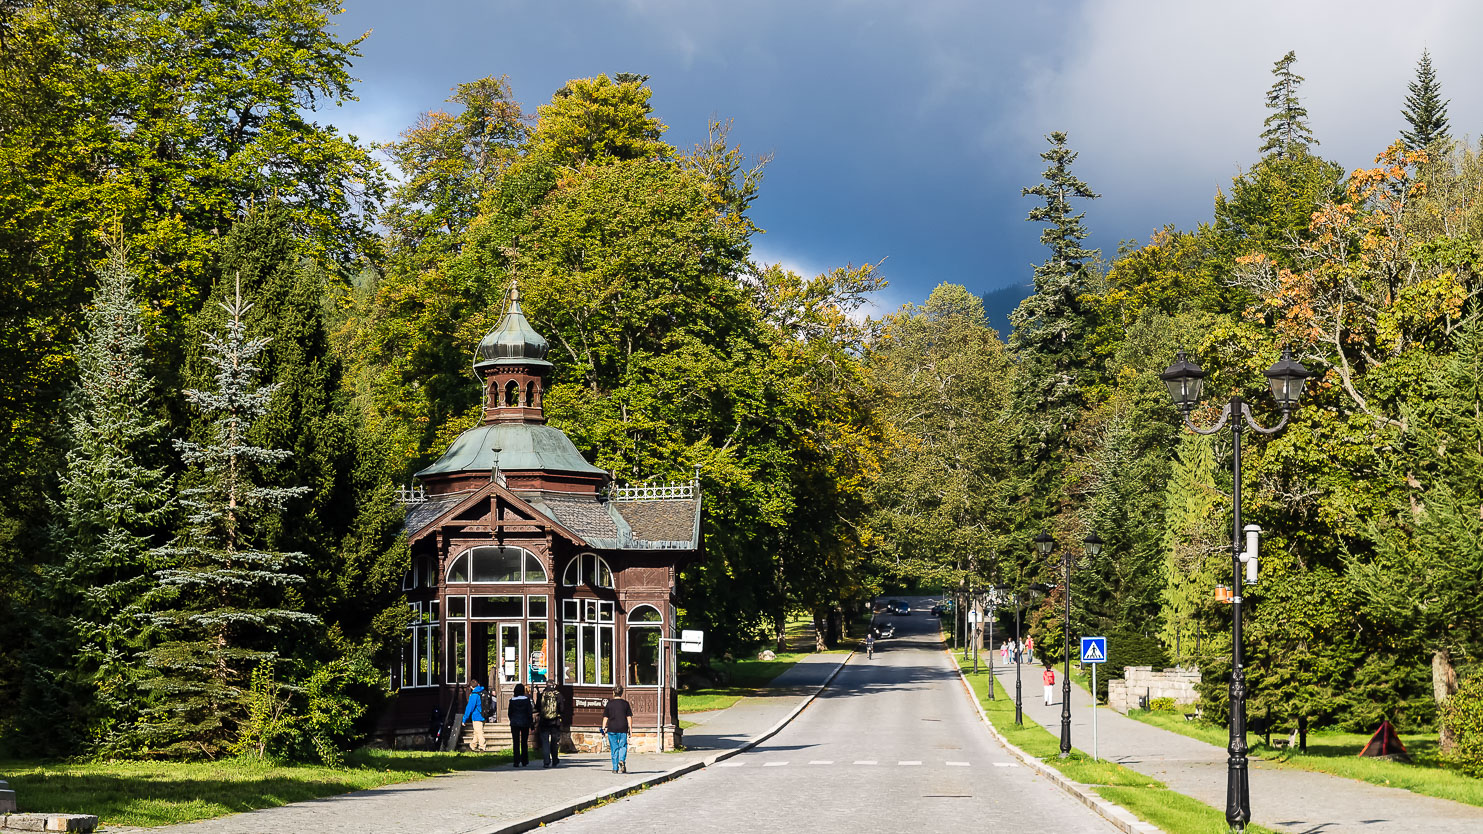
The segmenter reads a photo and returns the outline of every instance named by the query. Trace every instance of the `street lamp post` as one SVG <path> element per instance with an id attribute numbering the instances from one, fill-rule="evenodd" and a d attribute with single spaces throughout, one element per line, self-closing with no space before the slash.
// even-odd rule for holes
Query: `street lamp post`
<path id="1" fill-rule="evenodd" d="M 1245 426 L 1265 435 L 1273 435 L 1287 426 L 1311 372 L 1293 358 L 1289 347 L 1284 347 L 1281 358 L 1265 373 L 1282 417 L 1275 427 L 1266 428 L 1257 423 L 1248 404 L 1238 395 L 1232 395 L 1214 426 L 1203 428 L 1192 423 L 1191 413 L 1200 398 L 1205 372 L 1180 351 L 1172 365 L 1161 374 L 1186 427 L 1198 434 L 1213 435 L 1230 423 L 1233 440 L 1233 525 L 1232 560 L 1234 593 L 1232 597 L 1232 674 L 1229 689 L 1230 707 L 1226 820 L 1233 831 L 1242 831 L 1251 818 L 1247 757 L 1245 700 L 1246 692 L 1242 650 L 1242 564 L 1245 563 L 1245 584 L 1256 584 L 1257 528 L 1253 525 L 1243 528 L 1241 513 L 1241 442 Z M 1243 532 L 1247 541 L 1247 550 L 1242 552 Z"/>
<path id="2" fill-rule="evenodd" d="M 1071 697 L 1070 674 L 1071 644 L 1070 628 L 1071 610 L 1071 597 L 1070 574 L 1072 558 L 1069 552 L 1063 552 L 1061 559 L 1064 596 L 1064 664 L 1062 680 L 1062 707 L 1061 716 L 1060 759 L 1069 757 L 1071 749 L 1071 716 L 1070 703 Z M 1057 542 L 1043 530 L 1034 541 L 1037 550 L 1042 557 L 1048 557 L 1057 549 Z M 1104 542 L 1094 533 L 1090 533 L 1083 541 L 1086 551 L 1092 557 L 1100 554 Z"/>
<path id="3" fill-rule="evenodd" d="M 1019 649 L 1022 639 L 1022 627 L 1021 618 L 1023 602 L 1020 589 L 1012 589 L 1007 585 L 1001 585 L 996 589 L 1002 594 L 1008 595 L 1012 593 L 1012 599 L 1015 609 L 1015 625 L 1014 640 L 1017 650 L 1015 654 L 1015 722 L 1017 726 L 1023 726 L 1022 687 L 1021 669 L 1023 651 Z M 1032 583 L 1028 586 L 1030 591 L 1045 593 L 1049 592 L 1052 586 L 1042 583 Z"/>

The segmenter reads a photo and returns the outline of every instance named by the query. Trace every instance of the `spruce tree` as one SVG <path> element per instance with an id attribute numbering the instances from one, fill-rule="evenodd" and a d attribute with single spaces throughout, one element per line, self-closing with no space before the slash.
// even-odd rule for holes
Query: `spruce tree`
<path id="1" fill-rule="evenodd" d="M 1272 72 L 1277 79 L 1267 93 L 1265 105 L 1272 113 L 1264 121 L 1264 129 L 1261 134 L 1263 142 L 1259 150 L 1263 155 L 1275 154 L 1279 159 L 1308 154 L 1310 145 L 1320 144 L 1314 137 L 1307 123 L 1308 114 L 1298 98 L 1298 89 L 1305 79 L 1293 71 L 1292 66 L 1296 59 L 1295 51 L 1290 51 L 1275 63 Z"/>
<path id="2" fill-rule="evenodd" d="M 248 338 L 245 324 L 252 307 L 242 300 L 240 282 L 234 282 L 234 294 L 221 305 L 226 314 L 225 332 L 209 335 L 204 344 L 207 360 L 216 372 L 212 390 L 186 390 L 186 399 L 211 421 L 209 434 L 202 442 L 176 441 L 176 446 L 190 471 L 191 483 L 178 497 L 188 514 L 186 530 L 170 544 L 155 551 L 169 566 L 156 573 L 157 583 L 149 598 L 156 607 L 153 619 L 165 638 L 145 655 L 155 673 L 144 685 L 159 699 L 140 726 L 141 741 L 151 749 L 172 756 L 214 756 L 228 748 L 248 714 L 250 679 L 258 667 L 271 666 L 295 633 L 318 624 L 320 618 L 302 611 L 294 593 L 305 582 L 299 572 L 305 556 L 258 546 L 257 520 L 307 491 L 306 487 L 282 487 L 263 483 L 262 471 L 291 457 L 290 451 L 254 446 L 249 439 L 255 422 L 266 412 L 276 386 L 259 384 L 257 361 L 269 340 Z"/>
<path id="3" fill-rule="evenodd" d="M 146 673 L 142 657 L 150 624 L 142 600 L 156 566 L 154 548 L 166 522 L 172 485 L 168 471 L 156 457 L 167 431 L 144 366 L 146 343 L 133 279 L 122 253 L 114 250 L 104 266 L 91 308 L 85 313 L 86 333 L 75 349 L 79 380 L 67 401 L 68 449 L 62 471 L 52 540 L 64 557 L 56 582 L 56 602 L 70 632 L 75 719 L 84 739 L 105 752 L 113 752 L 138 716 L 143 697 L 138 684 Z M 51 731 L 61 729 L 54 719 Z"/>
<path id="4" fill-rule="evenodd" d="M 1438 141 L 1449 137 L 1449 125 L 1447 117 L 1447 107 L 1451 100 L 1441 100 L 1440 85 L 1436 78 L 1428 51 L 1424 49 L 1417 65 L 1416 80 L 1409 84 L 1402 115 L 1410 126 L 1410 130 L 1402 130 L 1401 136 L 1410 150 L 1423 150 Z"/>

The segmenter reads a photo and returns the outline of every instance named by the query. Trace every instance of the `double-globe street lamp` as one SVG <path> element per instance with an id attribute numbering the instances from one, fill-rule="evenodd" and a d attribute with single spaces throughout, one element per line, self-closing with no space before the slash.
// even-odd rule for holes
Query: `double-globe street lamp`
<path id="1" fill-rule="evenodd" d="M 1242 831 L 1251 818 L 1247 758 L 1245 698 L 1246 694 L 1242 653 L 1242 562 L 1246 562 L 1245 584 L 1256 584 L 1256 536 L 1260 531 L 1255 525 L 1243 529 L 1241 511 L 1241 439 L 1246 426 L 1262 434 L 1273 435 L 1287 426 L 1311 372 L 1292 357 L 1290 348 L 1284 347 L 1281 357 L 1265 374 L 1282 416 L 1276 426 L 1267 429 L 1257 423 L 1248 404 L 1238 395 L 1232 395 L 1214 426 L 1203 428 L 1192 423 L 1191 413 L 1200 398 L 1205 372 L 1180 351 L 1172 365 L 1161 374 L 1185 425 L 1197 434 L 1210 435 L 1218 432 L 1229 423 L 1233 438 L 1233 523 L 1232 560 L 1234 593 L 1232 597 L 1232 674 L 1229 689 L 1230 707 L 1226 820 L 1233 830 Z M 1243 531 L 1249 541 L 1247 552 L 1242 551 Z"/>
<path id="2" fill-rule="evenodd" d="M 1062 680 L 1062 706 L 1061 717 L 1060 758 L 1068 758 L 1071 750 L 1071 719 L 1070 702 L 1071 698 L 1070 675 L 1071 643 L 1070 631 L 1071 603 L 1070 571 L 1073 559 L 1069 552 L 1063 552 L 1061 559 L 1064 597 L 1064 666 Z M 1035 547 L 1042 557 L 1048 557 L 1057 549 L 1057 543 L 1047 532 L 1043 531 L 1034 540 Z M 1083 541 L 1086 553 L 1093 557 L 1100 555 L 1104 542 L 1093 531 Z"/>

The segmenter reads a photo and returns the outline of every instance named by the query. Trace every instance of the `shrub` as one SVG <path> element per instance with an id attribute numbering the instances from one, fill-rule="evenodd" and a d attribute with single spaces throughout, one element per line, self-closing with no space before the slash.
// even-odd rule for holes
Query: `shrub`
<path id="1" fill-rule="evenodd" d="M 1149 710 L 1169 712 L 1177 711 L 1178 708 L 1174 699 L 1169 697 L 1153 698 L 1149 703 Z"/>
<path id="2" fill-rule="evenodd" d="M 1442 755 L 1448 763 L 1474 775 L 1483 775 L 1483 674 L 1473 674 L 1462 681 L 1457 692 L 1446 699 L 1441 706 L 1440 723 L 1453 734 L 1455 742 L 1454 749 Z"/>

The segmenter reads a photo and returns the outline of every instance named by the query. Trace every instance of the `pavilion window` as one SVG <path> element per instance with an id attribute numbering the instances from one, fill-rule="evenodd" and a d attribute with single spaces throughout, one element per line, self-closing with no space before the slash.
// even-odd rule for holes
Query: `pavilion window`
<path id="1" fill-rule="evenodd" d="M 458 555 L 452 562 L 447 572 L 446 583 L 451 585 L 472 583 L 487 584 L 543 583 L 547 581 L 546 571 L 540 560 L 535 554 L 518 547 L 482 546 L 472 548 Z"/>
<path id="2" fill-rule="evenodd" d="M 437 682 L 437 673 L 441 642 L 440 638 L 439 603 L 435 600 L 409 603 L 409 619 L 403 644 L 401 671 L 401 688 L 415 688 L 435 686 Z"/>
<path id="3" fill-rule="evenodd" d="M 613 574 L 606 561 L 593 553 L 583 553 L 571 560 L 563 573 L 562 586 L 574 587 L 581 583 L 594 588 L 612 589 L 614 587 Z"/>
<path id="4" fill-rule="evenodd" d="M 506 384 L 505 393 L 505 406 L 510 407 L 514 407 L 519 405 L 520 387 L 518 382 L 513 380 Z"/>
<path id="5" fill-rule="evenodd" d="M 615 647 L 612 602 L 596 600 L 563 600 L 563 655 L 565 662 L 566 682 L 581 685 L 611 685 L 614 680 Z"/>
<path id="6" fill-rule="evenodd" d="M 658 682 L 658 667 L 662 621 L 659 611 L 652 606 L 640 605 L 629 612 L 627 619 L 627 678 L 629 686 L 656 686 Z"/>

